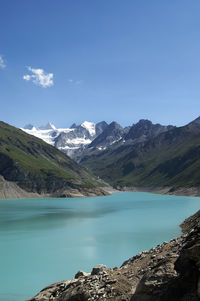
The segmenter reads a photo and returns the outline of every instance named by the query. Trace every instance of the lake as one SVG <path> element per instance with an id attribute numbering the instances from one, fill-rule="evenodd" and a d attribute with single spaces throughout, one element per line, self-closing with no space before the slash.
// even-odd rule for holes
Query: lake
<path id="1" fill-rule="evenodd" d="M 32 199 L 0 200 L 0 301 L 21 301 L 33 296 L 44 287 L 54 282 L 72 278 L 79 269 L 90 272 L 93 266 L 102 263 L 110 267 L 120 266 L 125 260 L 139 252 L 153 247 L 163 242 L 178 236 L 181 232 L 178 226 L 185 218 L 199 210 L 200 206 L 200 198 L 193 197 L 171 196 L 137 192 L 121 192 L 110 196 L 83 198 L 66 198 Z"/>

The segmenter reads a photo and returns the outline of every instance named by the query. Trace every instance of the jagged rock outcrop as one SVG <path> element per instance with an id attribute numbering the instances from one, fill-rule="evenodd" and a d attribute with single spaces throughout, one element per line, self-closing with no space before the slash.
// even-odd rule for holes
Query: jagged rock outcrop
<path id="1" fill-rule="evenodd" d="M 112 123 L 108 125 L 104 131 L 95 139 L 94 139 L 88 147 L 90 148 L 94 148 L 103 149 L 115 143 L 121 139 L 123 139 L 122 138 L 124 134 L 124 129 L 118 123 L 113 121 Z"/>
<path id="2" fill-rule="evenodd" d="M 75 279 L 61 282 L 53 284 L 45 288 L 36 296 L 28 301 L 45 301 L 49 300 L 58 301 L 87 301 L 98 300 L 121 301 L 131 300 L 132 301 L 196 301 L 200 300 L 200 211 L 185 221 L 181 226 L 183 230 L 183 236 L 173 239 L 169 243 L 166 242 L 148 251 L 145 251 L 129 259 L 119 268 L 109 269 L 102 265 L 95 267 L 90 275 L 83 272 L 78 272 Z"/>
<path id="3" fill-rule="evenodd" d="M 141 142 L 145 141 L 151 138 L 155 137 L 161 133 L 166 132 L 174 128 L 175 127 L 171 125 L 165 126 L 158 124 L 154 124 L 149 120 L 140 119 L 138 123 L 132 125 L 132 126 L 127 134 L 124 139 L 127 140 L 132 139 L 130 140 L 140 139 Z"/>

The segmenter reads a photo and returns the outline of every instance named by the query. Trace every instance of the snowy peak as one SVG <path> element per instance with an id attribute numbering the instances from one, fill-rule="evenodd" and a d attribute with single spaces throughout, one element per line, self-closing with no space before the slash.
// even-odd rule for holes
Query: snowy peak
<path id="1" fill-rule="evenodd" d="M 75 153 L 80 152 L 95 139 L 98 135 L 102 133 L 105 128 L 107 127 L 107 123 L 103 121 L 96 124 L 88 121 L 84 121 L 81 125 L 76 125 L 75 123 L 69 128 L 56 128 L 53 124 L 49 122 L 45 125 L 41 126 L 37 128 L 30 124 L 26 125 L 22 130 L 23 130 L 27 133 L 35 136 L 56 147 L 71 157 L 74 157 Z"/>
<path id="2" fill-rule="evenodd" d="M 111 124 L 107 125 L 107 126 L 103 132 L 97 136 L 89 146 L 90 148 L 94 148 L 105 149 L 109 146 L 117 142 L 123 137 L 124 133 L 124 129 L 117 123 L 113 121 Z"/>
<path id="3" fill-rule="evenodd" d="M 87 130 L 90 134 L 92 136 L 94 136 L 96 133 L 95 127 L 95 123 L 90 122 L 86 121 L 85 121 L 80 125 Z"/>

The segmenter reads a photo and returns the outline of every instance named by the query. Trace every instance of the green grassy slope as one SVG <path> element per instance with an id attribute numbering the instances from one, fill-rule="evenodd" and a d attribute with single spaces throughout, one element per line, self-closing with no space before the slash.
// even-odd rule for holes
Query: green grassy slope
<path id="1" fill-rule="evenodd" d="M 54 147 L 35 137 L 27 134 L 21 130 L 0 121 L 0 174 L 7 180 L 16 182 L 19 186 L 28 191 L 49 193 L 58 191 L 68 187 L 81 189 L 82 188 L 91 188 L 99 185 L 98 181 L 86 170 Z"/>
<path id="2" fill-rule="evenodd" d="M 195 186 L 200 186 L 200 117 L 193 122 L 184 127 L 176 128 L 161 134 L 154 138 L 149 140 L 145 145 L 137 145 L 127 148 L 126 146 L 113 150 L 109 150 L 105 151 L 98 156 L 94 156 L 83 161 L 82 164 L 93 170 L 93 172 L 114 186 L 172 186 L 176 187 Z"/>

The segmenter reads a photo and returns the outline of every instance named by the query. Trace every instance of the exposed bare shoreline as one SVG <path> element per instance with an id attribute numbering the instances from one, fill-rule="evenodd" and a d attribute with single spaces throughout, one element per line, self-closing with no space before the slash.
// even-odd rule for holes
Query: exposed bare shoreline
<path id="1" fill-rule="evenodd" d="M 176 188 L 168 186 L 164 187 L 121 187 L 117 187 L 118 191 L 141 192 L 146 192 L 158 194 L 168 195 L 187 196 L 199 197 L 200 195 L 200 187 L 180 187 Z"/>
<path id="2" fill-rule="evenodd" d="M 52 194 L 45 194 L 47 193 L 40 194 L 33 192 L 28 192 L 21 188 L 14 182 L 9 181 L 5 180 L 1 175 L 0 177 L 0 199 L 9 199 L 30 198 L 38 198 L 59 197 L 81 197 L 98 196 L 109 195 L 113 193 L 114 189 L 111 188 L 113 187 L 99 187 L 91 188 L 73 189 L 68 189 L 61 191 L 56 192 Z"/>
<path id="3" fill-rule="evenodd" d="M 78 190 L 79 189 L 68 189 L 64 191 L 52 194 L 40 194 L 32 192 L 28 192 L 19 187 L 15 182 L 6 181 L 1 175 L 0 178 L 0 199 L 7 199 L 30 198 L 35 198 L 58 197 L 84 197 L 97 196 L 108 195 L 122 191 L 126 192 L 145 192 L 168 195 L 189 196 L 200 196 L 200 187 L 181 187 L 177 188 L 171 187 L 118 187 L 116 189 L 110 186 L 98 187 L 94 189 L 90 188 Z"/>

